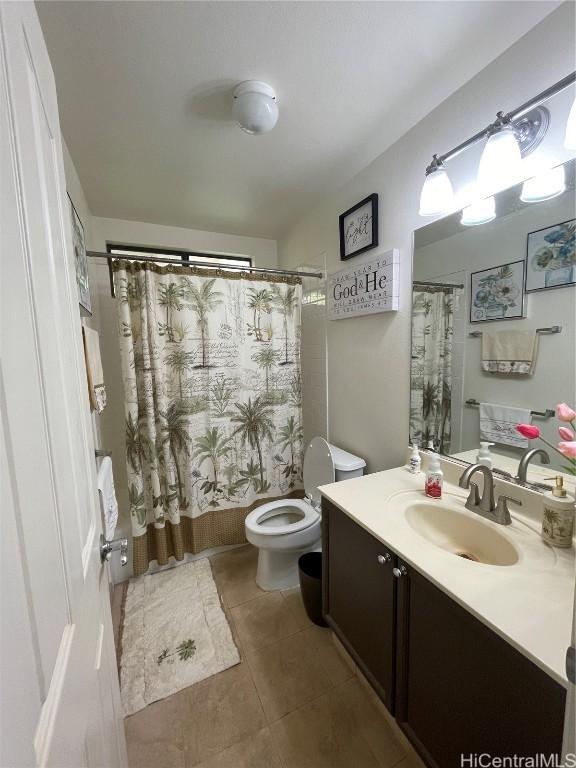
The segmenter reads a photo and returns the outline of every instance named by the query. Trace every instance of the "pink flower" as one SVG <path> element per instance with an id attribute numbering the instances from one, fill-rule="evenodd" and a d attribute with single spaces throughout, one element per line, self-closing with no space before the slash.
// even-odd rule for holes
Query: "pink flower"
<path id="1" fill-rule="evenodd" d="M 576 418 L 576 411 L 575 411 L 565 403 L 559 403 L 556 408 L 556 414 L 558 419 L 565 422 L 573 422 Z"/>
<path id="2" fill-rule="evenodd" d="M 576 458 L 576 441 L 572 441 L 568 442 L 559 442 L 558 447 L 559 451 L 565 456 L 571 458 Z"/>
<path id="3" fill-rule="evenodd" d="M 538 427 L 533 425 L 527 424 L 517 424 L 516 429 L 521 435 L 529 439 L 535 439 L 540 437 L 540 431 Z"/>
<path id="4" fill-rule="evenodd" d="M 561 438 L 565 441 L 573 441 L 575 438 L 574 432 L 570 429 L 566 427 L 559 427 L 558 430 Z"/>

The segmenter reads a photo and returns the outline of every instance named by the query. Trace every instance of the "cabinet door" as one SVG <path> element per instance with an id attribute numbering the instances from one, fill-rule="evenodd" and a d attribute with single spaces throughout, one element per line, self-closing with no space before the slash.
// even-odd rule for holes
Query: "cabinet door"
<path id="1" fill-rule="evenodd" d="M 333 504 L 323 499 L 324 611 L 327 621 L 372 685 L 389 710 L 393 709 L 394 654 L 395 632 L 395 580 L 392 574 L 395 558 L 372 536 Z"/>
<path id="2" fill-rule="evenodd" d="M 561 751 L 565 690 L 514 648 L 417 573 L 409 568 L 398 580 L 397 721 L 428 765 L 444 768 L 460 767 L 462 755 L 487 753 L 496 756 L 549 754 Z"/>

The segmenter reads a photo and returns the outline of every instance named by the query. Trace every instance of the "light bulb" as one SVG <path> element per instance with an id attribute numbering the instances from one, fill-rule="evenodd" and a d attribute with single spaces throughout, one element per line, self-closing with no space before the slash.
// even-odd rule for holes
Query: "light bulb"
<path id="1" fill-rule="evenodd" d="M 565 190 L 565 174 L 563 166 L 558 166 L 554 168 L 549 169 L 525 181 L 522 187 L 520 198 L 523 202 L 529 203 L 542 201 L 553 198 L 562 194 Z"/>
<path id="2" fill-rule="evenodd" d="M 522 172 L 521 159 L 521 152 L 512 127 L 507 124 L 488 138 L 481 157 L 478 170 L 478 187 L 481 193 L 487 195 L 509 187 L 518 182 Z"/>
<path id="3" fill-rule="evenodd" d="M 463 209 L 461 219 L 461 224 L 465 226 L 475 226 L 483 224 L 495 219 L 496 215 L 495 199 L 492 195 L 475 201 Z"/>
<path id="4" fill-rule="evenodd" d="M 420 216 L 434 216 L 443 214 L 453 210 L 454 204 L 454 195 L 452 185 L 449 177 L 444 168 L 440 167 L 427 173 L 421 192 L 419 212 Z"/>
<path id="5" fill-rule="evenodd" d="M 566 125 L 564 147 L 570 150 L 576 150 L 576 98 L 572 105 Z"/>

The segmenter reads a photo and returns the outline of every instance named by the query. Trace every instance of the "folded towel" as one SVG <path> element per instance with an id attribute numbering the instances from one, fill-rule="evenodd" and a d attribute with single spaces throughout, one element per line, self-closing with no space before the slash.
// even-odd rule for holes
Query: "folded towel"
<path id="1" fill-rule="evenodd" d="M 479 409 L 480 427 L 480 440 L 508 445 L 523 449 L 528 447 L 529 441 L 516 431 L 516 425 L 520 423 L 528 424 L 531 420 L 531 410 L 485 403 L 480 403 Z"/>
<path id="2" fill-rule="evenodd" d="M 536 358 L 538 334 L 535 330 L 513 330 L 509 331 L 482 332 L 482 370 L 492 373 L 530 375 L 533 373 Z"/>
<path id="3" fill-rule="evenodd" d="M 106 405 L 107 400 L 100 354 L 99 336 L 96 331 L 85 326 L 82 327 L 83 334 L 86 368 L 87 372 L 89 396 L 92 409 L 101 413 Z"/>
<path id="4" fill-rule="evenodd" d="M 112 540 L 118 519 L 118 504 L 116 498 L 112 467 L 112 462 L 110 457 L 104 457 L 101 462 L 97 477 L 97 485 L 99 493 L 102 514 L 104 522 L 106 539 Z"/>

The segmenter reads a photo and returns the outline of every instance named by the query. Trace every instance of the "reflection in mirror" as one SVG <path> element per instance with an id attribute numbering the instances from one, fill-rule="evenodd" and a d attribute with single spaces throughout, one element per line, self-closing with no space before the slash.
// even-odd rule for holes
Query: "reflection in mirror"
<path id="1" fill-rule="evenodd" d="M 495 217 L 477 226 L 477 211 L 494 207 L 492 203 L 447 216 L 414 232 L 410 426 L 411 441 L 474 464 L 480 451 L 482 462 L 517 477 L 521 458 L 529 448 L 547 448 L 540 440 L 528 441 L 514 429 L 518 422 L 537 425 L 544 439 L 556 446 L 559 440 L 555 406 L 562 402 L 576 405 L 576 268 L 575 245 L 575 164 L 573 160 L 563 165 L 566 182 L 565 192 L 541 202 L 526 202 L 532 195 L 530 186 L 521 184 L 494 195 Z M 550 464 L 542 466 L 543 454 L 534 455 L 524 477 L 532 484 L 550 485 L 548 478 L 567 465 L 564 458 L 548 447 Z"/>

